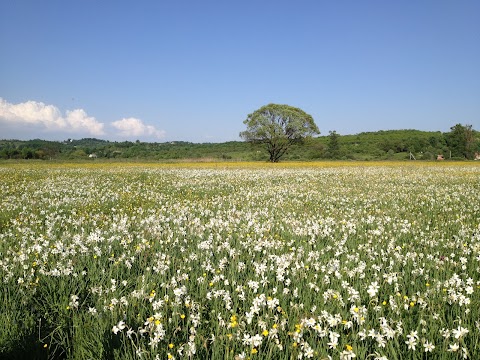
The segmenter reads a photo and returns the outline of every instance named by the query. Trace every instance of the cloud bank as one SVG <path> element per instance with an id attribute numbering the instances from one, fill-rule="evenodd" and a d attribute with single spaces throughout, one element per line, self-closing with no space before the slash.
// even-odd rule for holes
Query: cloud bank
<path id="1" fill-rule="evenodd" d="M 139 119 L 130 117 L 110 123 L 114 128 L 118 130 L 118 134 L 123 137 L 131 138 L 132 137 L 143 137 L 143 136 L 156 138 L 159 139 L 165 137 L 165 131 L 156 129 L 153 125 L 146 125 Z"/>
<path id="2" fill-rule="evenodd" d="M 88 115 L 83 109 L 76 109 L 62 113 L 55 105 L 49 105 L 35 101 L 28 101 L 17 104 L 12 104 L 0 97 L 0 139 L 13 138 L 31 139 L 40 137 L 45 138 L 58 137 L 98 137 L 105 138 L 107 135 L 116 139 L 135 139 L 147 137 L 153 139 L 160 139 L 165 137 L 165 131 L 158 129 L 151 125 L 144 124 L 142 120 L 131 117 L 105 124 Z"/>
<path id="3" fill-rule="evenodd" d="M 47 105 L 41 102 L 32 101 L 16 104 L 11 104 L 0 97 L 0 124 L 8 126 L 8 128 L 17 130 L 16 132 L 23 130 L 28 133 L 34 129 L 39 130 L 43 133 L 58 133 L 73 134 L 78 133 L 84 135 L 97 136 L 101 136 L 105 135 L 104 124 L 98 121 L 93 117 L 89 116 L 84 110 L 78 109 L 67 111 L 63 116 L 58 108 L 52 105 Z"/>

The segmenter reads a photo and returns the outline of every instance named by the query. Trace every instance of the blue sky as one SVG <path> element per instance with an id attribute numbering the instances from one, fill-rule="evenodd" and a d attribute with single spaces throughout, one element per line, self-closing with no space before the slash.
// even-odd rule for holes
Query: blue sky
<path id="1" fill-rule="evenodd" d="M 415 129 L 433 131 L 448 131 L 455 123 L 470 124 L 480 131 L 480 0 L 365 1 L 281 0 L 204 1 L 16 0 L 0 2 L 0 138 L 63 140 L 67 138 L 94 137 L 111 140 L 220 142 L 238 140 L 248 114 L 269 103 L 288 104 L 302 109 L 313 116 L 323 135 L 331 129 L 343 134 L 392 129 Z"/>

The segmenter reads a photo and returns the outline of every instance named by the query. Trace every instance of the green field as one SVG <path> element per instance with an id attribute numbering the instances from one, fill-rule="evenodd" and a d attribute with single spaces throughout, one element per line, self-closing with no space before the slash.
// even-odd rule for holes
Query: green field
<path id="1" fill-rule="evenodd" d="M 480 359 L 480 163 L 324 163 L 265 165 L 260 163 L 168 164 L 52 164 L 44 163 L 0 164 L 0 274 L 3 282 L 0 292 L 0 358 L 73 359 L 378 359 Z"/>

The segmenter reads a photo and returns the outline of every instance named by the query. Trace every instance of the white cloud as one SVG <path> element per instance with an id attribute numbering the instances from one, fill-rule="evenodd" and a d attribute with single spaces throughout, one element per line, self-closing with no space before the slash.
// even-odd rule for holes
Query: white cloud
<path id="1" fill-rule="evenodd" d="M 66 117 L 65 119 L 69 126 L 75 131 L 80 131 L 86 129 L 93 135 L 103 135 L 104 133 L 103 129 L 105 124 L 99 122 L 93 117 L 89 117 L 86 112 L 82 109 L 74 109 L 76 110 L 66 112 Z"/>
<path id="2" fill-rule="evenodd" d="M 56 133 L 79 134 L 83 135 L 100 136 L 105 134 L 104 129 L 104 124 L 99 122 L 93 117 L 88 116 L 84 110 L 80 109 L 69 111 L 63 116 L 59 109 L 53 105 L 47 105 L 41 102 L 32 101 L 16 104 L 12 104 L 1 98 L 0 99 L 0 122 L 17 132 L 23 132 L 28 133 L 32 131 L 32 127 L 43 132 Z"/>
<path id="3" fill-rule="evenodd" d="M 137 139 L 141 138 L 160 139 L 165 137 L 165 131 L 157 129 L 155 126 L 145 124 L 142 120 L 131 117 L 105 124 L 96 120 L 95 117 L 90 116 L 82 109 L 67 110 L 64 114 L 54 105 L 48 105 L 41 102 L 33 101 L 28 101 L 16 104 L 12 104 L 0 97 L 0 138 L 16 138 L 20 139 L 47 138 L 53 138 L 61 139 L 67 137 L 81 138 L 82 137 L 104 137 L 108 134 L 117 137 L 122 137 L 125 139 Z"/>
<path id="4" fill-rule="evenodd" d="M 120 136 L 129 138 L 136 137 L 144 137 L 142 136 L 153 137 L 159 139 L 165 137 L 165 131 L 157 129 L 153 126 L 144 124 L 142 120 L 135 118 L 129 117 L 131 118 L 125 118 L 111 123 L 111 125 L 119 131 Z"/>

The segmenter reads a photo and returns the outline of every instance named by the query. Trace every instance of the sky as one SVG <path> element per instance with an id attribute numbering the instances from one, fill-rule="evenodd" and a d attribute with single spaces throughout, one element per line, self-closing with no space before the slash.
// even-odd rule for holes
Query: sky
<path id="1" fill-rule="evenodd" d="M 428 0 L 412 1 L 362 0 L 202 0 L 101 0 L 17 0 L 0 2 L 0 139 L 31 139 L 60 140 L 90 137 L 114 141 L 135 140 L 158 142 L 176 141 L 211 142 L 238 141 L 248 114 L 269 103 L 285 104 L 299 108 L 312 115 L 323 136 L 334 130 L 341 135 L 392 129 L 411 129 L 445 132 L 458 123 L 471 125 L 480 131 L 480 0 Z"/>

